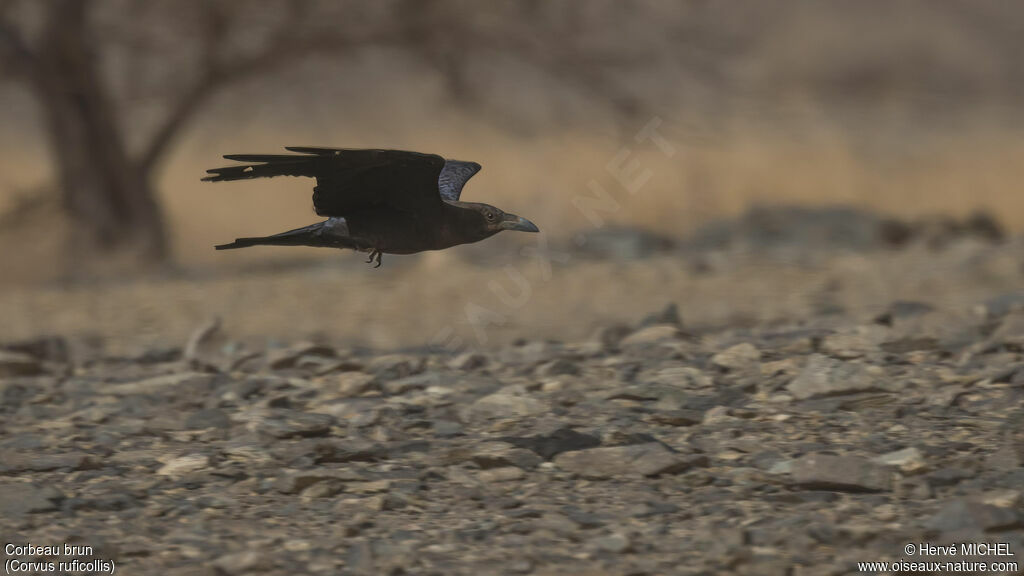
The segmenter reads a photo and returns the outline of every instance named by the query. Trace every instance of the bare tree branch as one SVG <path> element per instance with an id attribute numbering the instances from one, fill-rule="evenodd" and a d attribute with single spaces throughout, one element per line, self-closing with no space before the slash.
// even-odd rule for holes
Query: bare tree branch
<path id="1" fill-rule="evenodd" d="M 248 55 L 226 59 L 223 54 L 229 26 L 225 5 L 210 4 L 202 42 L 201 69 L 192 85 L 173 103 L 140 157 L 140 165 L 143 170 L 151 170 L 160 160 L 187 122 L 214 94 L 228 86 L 261 75 L 267 74 L 312 55 L 327 54 L 371 46 L 394 46 L 404 41 L 397 30 L 373 31 L 370 35 L 346 36 L 335 30 L 311 33 L 301 25 L 305 12 L 301 3 L 290 3 L 288 16 L 279 23 L 274 32 L 261 49 Z"/>

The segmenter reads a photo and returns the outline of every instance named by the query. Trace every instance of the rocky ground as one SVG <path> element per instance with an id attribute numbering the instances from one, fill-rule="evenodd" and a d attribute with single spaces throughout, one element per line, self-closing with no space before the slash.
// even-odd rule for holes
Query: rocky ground
<path id="1" fill-rule="evenodd" d="M 10 338 L 0 350 L 0 537 L 5 559 L 24 573 L 61 573 L 60 561 L 93 561 L 82 573 L 237 574 L 740 574 L 973 573 L 958 566 L 901 565 L 901 569 L 858 571 L 857 562 L 1024 562 L 1024 293 L 1008 289 L 1021 282 L 1024 243 L 959 238 L 915 248 L 839 251 L 809 238 L 753 269 L 737 264 L 778 231 L 795 228 L 773 219 L 765 238 L 751 236 L 742 252 L 661 256 L 687 268 L 687 300 L 628 322 L 605 321 L 591 336 L 555 341 L 522 329 L 521 340 L 471 348 L 373 348 L 327 339 L 255 344 L 213 321 L 175 345 L 154 345 L 118 332 L 122 345 L 109 349 L 75 337 Z M 804 279 L 795 269 L 818 273 L 816 288 L 794 292 L 791 305 L 767 314 L 738 314 L 782 293 Z M 991 543 L 993 555 L 966 554 L 960 543 Z M 644 262 L 612 266 L 635 281 Z M 1016 573 L 1012 566 L 975 567 L 974 574 Z M 66 544 L 92 547 L 76 551 L 28 549 Z M 602 301 L 577 290 L 572 298 L 600 307 Z M 649 263 L 656 277 L 673 278 Z"/>
<path id="2" fill-rule="evenodd" d="M 68 360 L 67 343 L 56 337 L 9 346 L 0 356 L 2 413 L 0 421 L 0 531 L 6 546 L 80 544 L 127 574 L 854 574 L 857 561 L 946 560 L 935 555 L 905 554 L 906 544 L 980 542 L 1006 545 L 1015 556 L 980 559 L 1017 562 L 1024 547 L 1024 429 L 1023 302 L 1005 297 L 958 316 L 916 302 L 897 302 L 871 322 L 852 324 L 830 317 L 794 325 L 689 333 L 671 307 L 632 326 L 610 326 L 584 342 L 525 341 L 489 351 L 381 355 L 309 343 L 254 353 L 231 347 L 214 324 L 200 329 L 182 350 L 152 350 L 139 356 Z M 3 558 L 33 561 L 28 553 Z"/>

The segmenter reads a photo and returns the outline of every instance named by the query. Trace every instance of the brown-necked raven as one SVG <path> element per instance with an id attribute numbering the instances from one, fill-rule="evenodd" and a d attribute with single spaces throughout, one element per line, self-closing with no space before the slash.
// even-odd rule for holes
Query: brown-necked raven
<path id="1" fill-rule="evenodd" d="M 323 222 L 266 237 L 240 238 L 229 244 L 215 246 L 217 250 L 240 248 L 257 245 L 297 245 L 354 249 L 370 253 L 368 261 L 380 267 L 382 254 L 408 254 L 480 241 L 504 230 L 539 232 L 538 228 L 528 220 L 487 204 L 459 201 L 463 185 L 482 168 L 475 162 L 447 160 L 437 155 L 397 150 L 286 147 L 292 154 L 271 155 L 257 154 L 227 155 L 223 157 L 247 164 L 208 170 L 204 181 L 226 181 L 275 176 L 300 176 L 316 178 L 312 202 L 317 215 L 329 217 Z"/>

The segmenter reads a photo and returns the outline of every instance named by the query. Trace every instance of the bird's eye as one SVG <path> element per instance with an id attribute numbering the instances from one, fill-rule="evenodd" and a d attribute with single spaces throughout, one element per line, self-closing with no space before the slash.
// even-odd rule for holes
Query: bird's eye
<path id="1" fill-rule="evenodd" d="M 494 213 L 492 212 L 486 212 L 485 214 L 487 220 L 492 222 L 494 221 L 496 217 Z"/>

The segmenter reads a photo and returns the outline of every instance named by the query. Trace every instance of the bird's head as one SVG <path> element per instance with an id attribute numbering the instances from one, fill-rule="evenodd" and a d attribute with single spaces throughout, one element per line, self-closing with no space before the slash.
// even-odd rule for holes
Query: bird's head
<path id="1" fill-rule="evenodd" d="M 537 226 L 525 218 L 514 214 L 504 212 L 499 208 L 483 203 L 477 203 L 459 202 L 460 207 L 471 210 L 476 230 L 485 237 L 490 236 L 504 230 L 511 230 L 527 232 L 539 232 Z"/>

